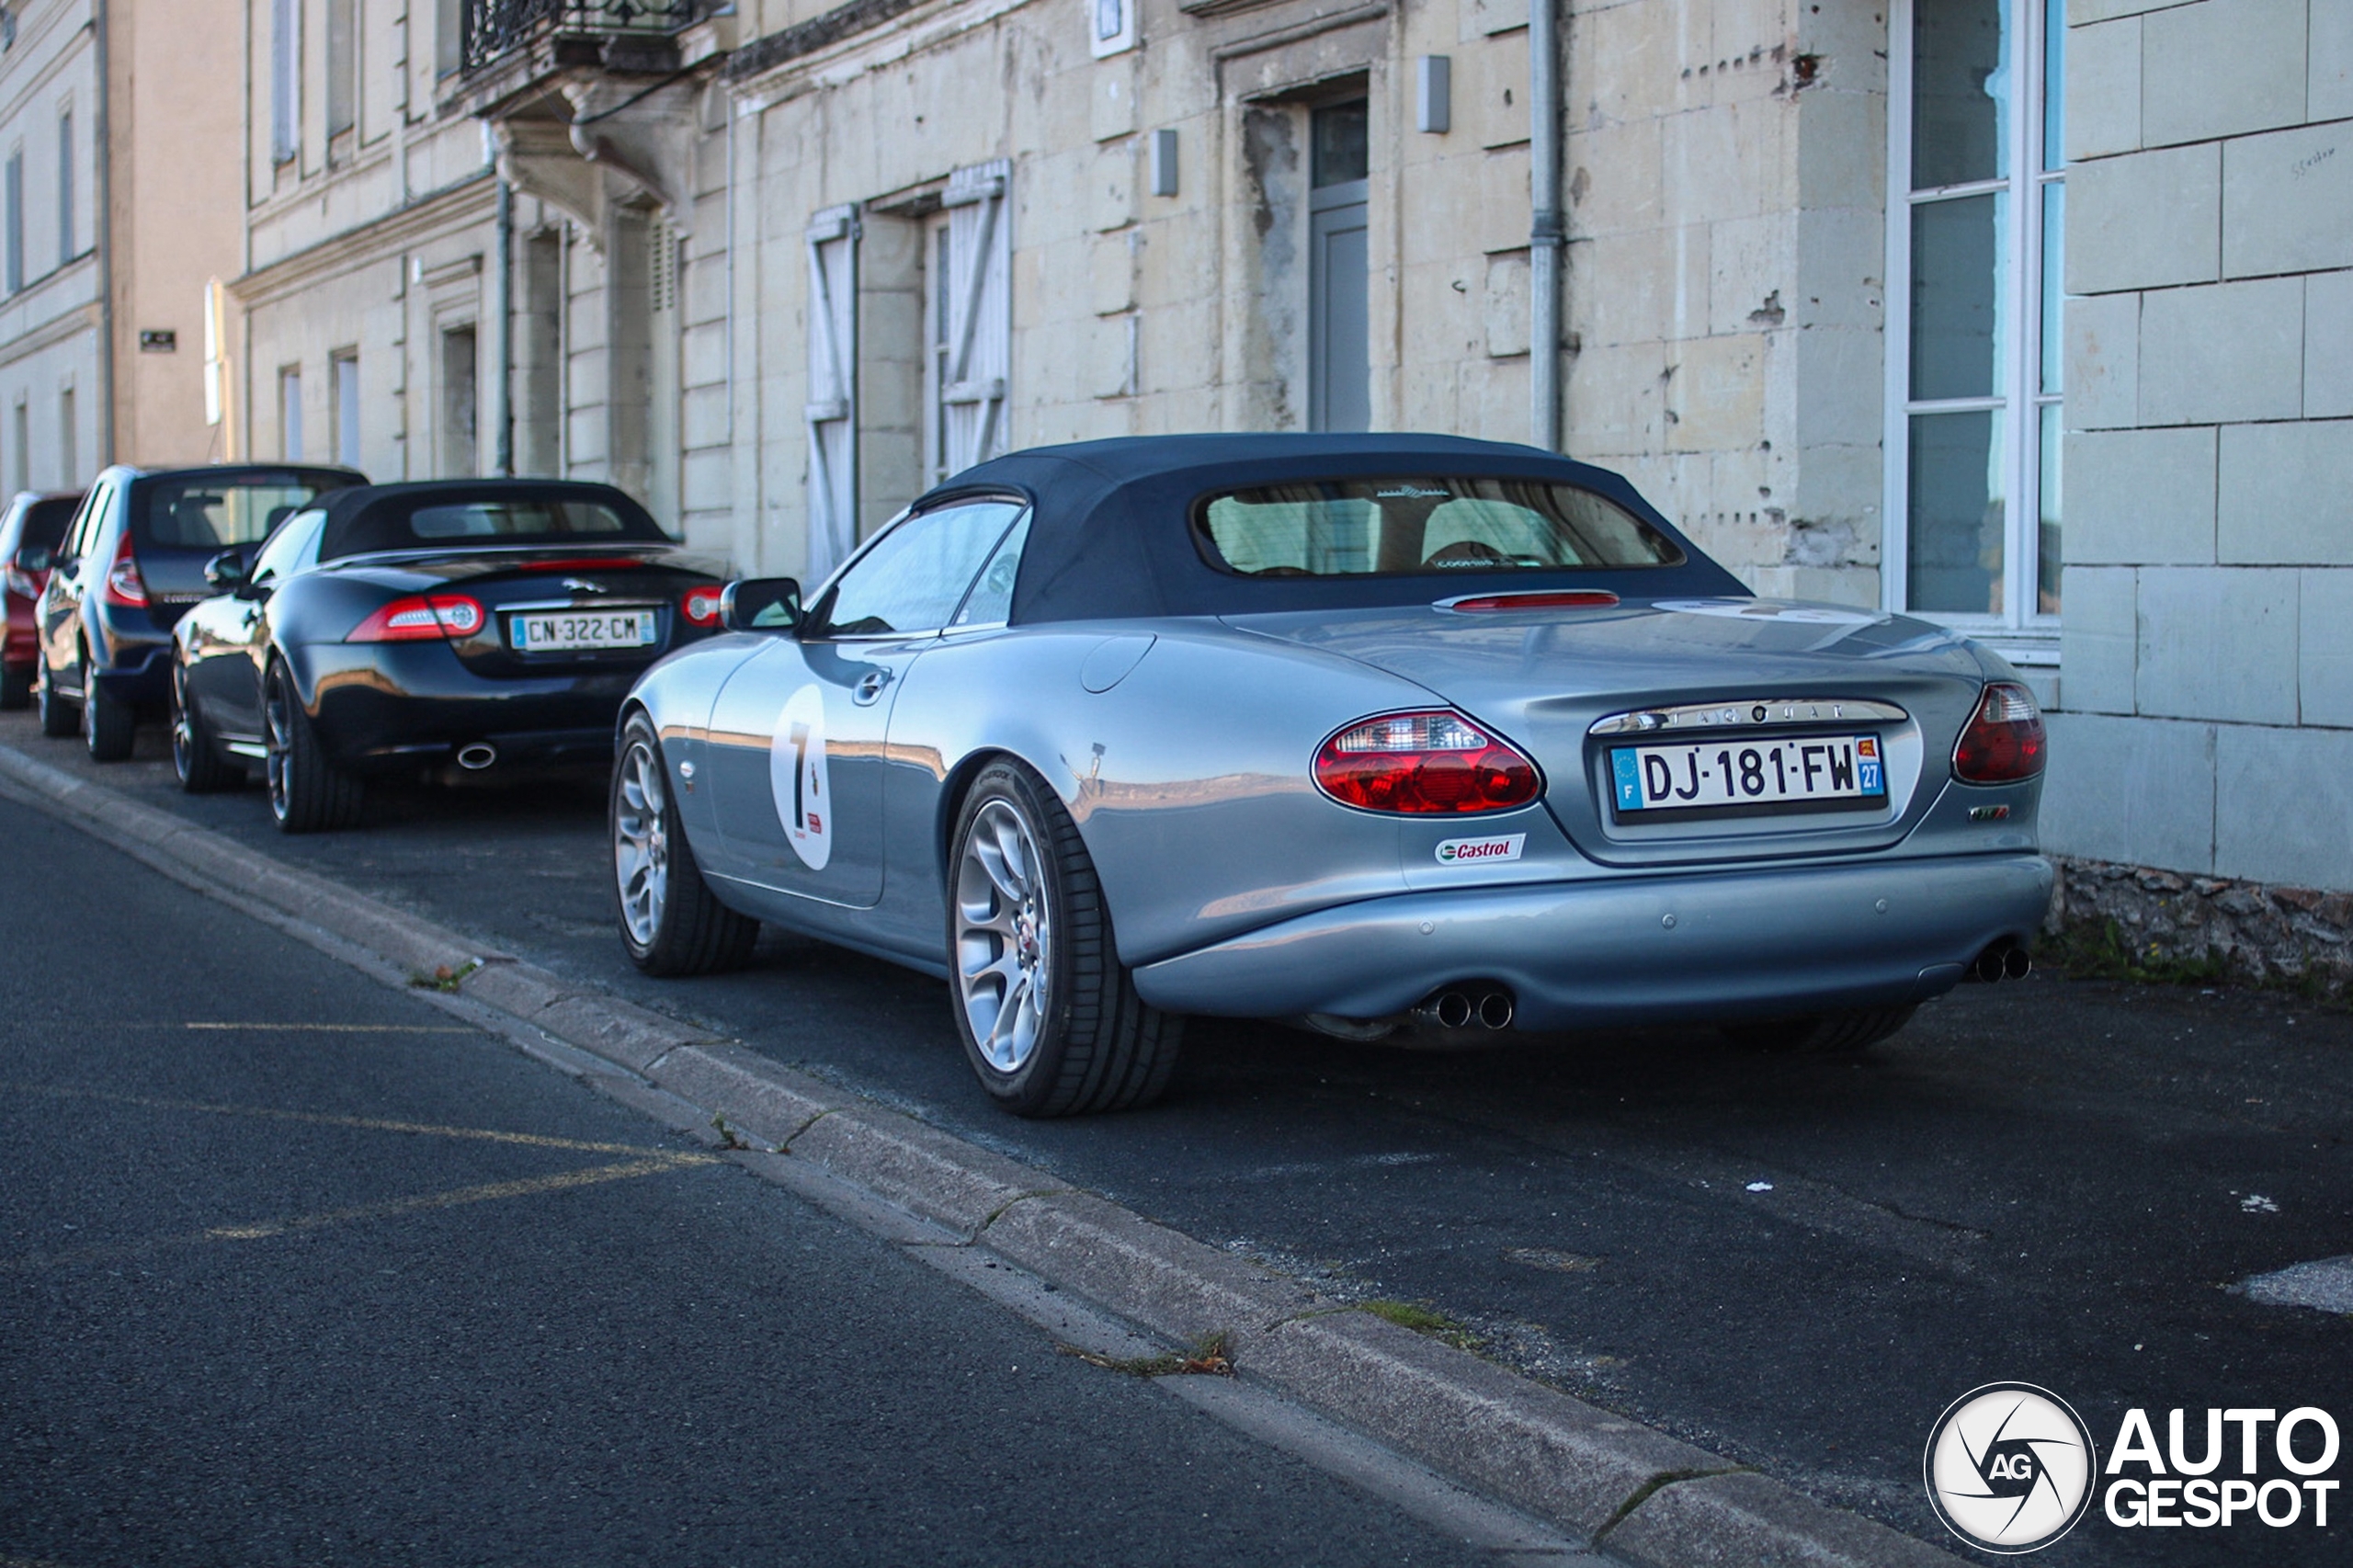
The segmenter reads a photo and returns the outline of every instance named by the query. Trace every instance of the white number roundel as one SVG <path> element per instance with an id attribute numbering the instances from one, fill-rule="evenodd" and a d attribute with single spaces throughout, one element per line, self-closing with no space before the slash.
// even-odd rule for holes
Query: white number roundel
<path id="1" fill-rule="evenodd" d="M 813 683 L 802 686 L 784 706 L 777 721 L 771 748 L 770 777 L 776 808 L 790 845 L 801 861 L 812 869 L 824 869 L 829 859 L 833 814 L 826 762 L 823 688 Z"/>

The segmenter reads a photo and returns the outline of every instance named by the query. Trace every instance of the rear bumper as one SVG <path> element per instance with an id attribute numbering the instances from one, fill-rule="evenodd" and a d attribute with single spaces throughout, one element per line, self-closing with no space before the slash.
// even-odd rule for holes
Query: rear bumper
<path id="1" fill-rule="evenodd" d="M 489 678 L 474 674 L 443 643 L 404 645 L 313 645 L 290 651 L 298 686 L 309 692 L 312 716 L 325 751 L 339 767 L 360 772 L 395 772 L 440 764 L 469 744 L 486 742 L 497 749 L 500 766 L 608 764 L 619 708 L 641 669 L 634 667 L 536 678 Z"/>
<path id="2" fill-rule="evenodd" d="M 1440 988 L 1470 982 L 1499 983 L 1516 993 L 1519 1027 L 1536 1029 L 1773 1016 L 1921 1001 L 1951 987 L 1985 946 L 2005 938 L 2027 942 L 2040 926 L 2052 886 L 2051 864 L 2037 855 L 1997 855 L 1421 892 L 1366 901 L 1297 918 L 1135 971 L 1139 994 L 1164 1010 L 1216 1016 L 1382 1017 L 1406 1011 Z"/>

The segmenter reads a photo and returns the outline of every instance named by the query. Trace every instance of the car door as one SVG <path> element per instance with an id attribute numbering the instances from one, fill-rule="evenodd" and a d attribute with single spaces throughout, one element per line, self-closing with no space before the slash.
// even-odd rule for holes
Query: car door
<path id="1" fill-rule="evenodd" d="M 72 527 L 40 601 L 40 634 L 44 645 L 43 659 L 49 670 L 63 676 L 54 689 L 77 699 L 83 695 L 85 674 L 80 667 L 78 642 L 82 607 L 88 584 L 103 575 L 107 562 L 97 559 L 97 542 L 116 489 L 112 482 L 103 480 L 90 494 Z"/>
<path id="2" fill-rule="evenodd" d="M 721 844 L 715 871 L 779 893 L 854 909 L 872 908 L 883 892 L 889 720 L 905 671 L 951 622 L 979 569 L 1024 508 L 1018 500 L 990 498 L 955 503 L 908 517 L 879 536 L 842 571 L 793 634 L 779 637 L 733 672 L 714 702 L 708 753 Z"/>
<path id="3" fill-rule="evenodd" d="M 261 683 L 270 646 L 271 601 L 290 579 L 315 562 L 325 519 L 324 509 L 309 508 L 286 520 L 254 558 L 246 587 L 237 595 L 203 601 L 190 616 L 200 619 L 187 639 L 191 659 L 189 680 L 215 733 L 231 741 L 257 741 L 261 734 Z"/>

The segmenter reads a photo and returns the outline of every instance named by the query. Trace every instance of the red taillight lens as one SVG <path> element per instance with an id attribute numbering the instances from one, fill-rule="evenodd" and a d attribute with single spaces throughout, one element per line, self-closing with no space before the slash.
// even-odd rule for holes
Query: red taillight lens
<path id="1" fill-rule="evenodd" d="M 1565 590 L 1562 591 L 1526 591 L 1467 597 L 1443 601 L 1440 607 L 1459 612 L 1495 612 L 1614 607 L 1620 603 L 1618 594 L 1605 590 Z"/>
<path id="2" fill-rule="evenodd" d="M 681 599 L 681 612 L 690 624 L 699 627 L 714 627 L 720 623 L 722 589 L 715 586 L 700 586 L 688 590 Z"/>
<path id="3" fill-rule="evenodd" d="M 1987 684 L 1956 746 L 1953 758 L 1954 772 L 1963 781 L 1979 784 L 2008 783 L 2034 777 L 2042 772 L 2046 758 L 2046 738 L 2043 720 L 2030 693 L 2022 686 L 2006 681 Z"/>
<path id="4" fill-rule="evenodd" d="M 149 603 L 149 597 L 136 562 L 131 538 L 125 533 L 105 579 L 103 594 L 107 602 L 121 608 L 146 608 Z"/>
<path id="5" fill-rule="evenodd" d="M 353 642 L 425 641 L 469 636 L 482 629 L 487 619 L 481 603 L 464 596 L 433 595 L 406 597 L 380 608 L 349 634 L 346 641 Z"/>
<path id="6" fill-rule="evenodd" d="M 1540 793 L 1541 781 L 1533 764 L 1513 747 L 1491 736 L 1456 712 L 1437 710 L 1390 714 L 1362 721 L 1333 735 L 1320 749 L 1314 760 L 1315 781 L 1324 793 L 1343 804 L 1376 812 L 1425 814 L 1465 814 L 1509 809 L 1528 803 Z"/>

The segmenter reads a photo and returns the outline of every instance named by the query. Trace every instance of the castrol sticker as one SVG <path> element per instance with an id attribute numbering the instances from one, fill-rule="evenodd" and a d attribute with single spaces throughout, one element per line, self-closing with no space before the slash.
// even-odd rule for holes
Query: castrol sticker
<path id="1" fill-rule="evenodd" d="M 1518 834 L 1493 837 L 1451 839 L 1440 842 L 1436 848 L 1436 858 L 1442 865 L 1456 866 L 1511 861 L 1519 859 L 1528 835 Z"/>

